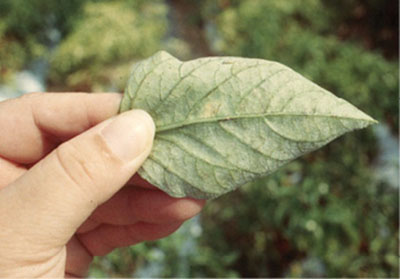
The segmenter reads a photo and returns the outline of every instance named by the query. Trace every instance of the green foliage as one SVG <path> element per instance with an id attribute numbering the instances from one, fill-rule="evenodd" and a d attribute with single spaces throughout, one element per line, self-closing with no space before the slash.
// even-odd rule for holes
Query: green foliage
<path id="1" fill-rule="evenodd" d="M 21 0 L 3 0 L 0 5 L 0 15 L 4 20 L 7 26 L 7 33 L 21 40 L 25 40 L 28 37 L 35 37 L 41 40 L 46 39 L 43 31 L 47 29 L 52 24 L 62 32 L 64 33 L 68 31 L 70 25 L 78 14 L 81 7 L 87 0 L 54 1 L 38 0 L 27 1 Z M 50 15 L 50 18 L 45 18 L 46 15 Z"/>
<path id="2" fill-rule="evenodd" d="M 51 59 L 51 67 L 50 82 L 58 84 L 63 80 L 65 85 L 69 87 L 83 86 L 89 89 L 106 90 L 105 86 L 110 86 L 114 80 L 114 88 L 121 90 L 124 86 L 133 60 L 151 55 L 155 51 L 159 48 L 161 39 L 164 35 L 166 23 L 166 6 L 160 1 L 152 2 L 151 5 L 134 3 L 121 1 L 106 1 L 102 2 L 89 2 L 84 6 L 82 16 L 77 20 L 68 36 L 63 40 Z"/>
<path id="3" fill-rule="evenodd" d="M 46 45 L 51 40 L 49 32 L 51 28 L 57 28 L 61 33 L 65 34 L 68 30 L 73 18 L 79 14 L 80 7 L 85 1 L 76 0 L 66 1 L 58 1 L 36 0 L 29 1 L 19 0 L 1 0 L 0 5 L 0 81 L 4 81 L 10 77 L 14 72 L 22 69 L 26 64 L 35 59 L 46 54 Z"/>
<path id="4" fill-rule="evenodd" d="M 97 277 L 106 278 L 111 276 L 116 277 L 126 276 L 147 278 L 152 277 L 177 278 L 202 277 L 213 276 L 221 278 L 239 278 L 239 273 L 234 270 L 227 267 L 235 261 L 238 257 L 239 252 L 231 252 L 224 254 L 219 253 L 212 247 L 203 244 L 202 230 L 198 221 L 198 217 L 185 223 L 179 230 L 169 237 L 153 242 L 141 243 L 132 247 L 119 249 L 114 251 L 106 257 L 96 257 L 91 269 L 89 275 L 93 277 Z M 229 243 L 223 242 L 221 245 L 229 246 Z"/>

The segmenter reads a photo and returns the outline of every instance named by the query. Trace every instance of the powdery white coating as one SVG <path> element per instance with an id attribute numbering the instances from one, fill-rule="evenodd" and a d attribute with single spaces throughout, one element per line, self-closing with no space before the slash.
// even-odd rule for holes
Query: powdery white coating
<path id="1" fill-rule="evenodd" d="M 350 104 L 308 80 L 282 64 L 265 60 L 233 57 L 211 57 L 182 62 L 162 50 L 151 57 L 136 64 L 133 70 L 121 104 L 121 111 L 137 108 L 143 109 L 150 113 L 156 124 L 157 130 L 152 153 L 139 171 L 142 177 L 174 197 L 214 198 L 258 177 L 265 176 L 290 161 L 322 146 L 348 131 L 363 128 L 376 121 Z"/>

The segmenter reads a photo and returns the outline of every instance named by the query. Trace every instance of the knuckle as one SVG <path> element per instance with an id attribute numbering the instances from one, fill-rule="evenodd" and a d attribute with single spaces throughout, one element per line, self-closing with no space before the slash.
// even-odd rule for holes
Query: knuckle
<path id="1" fill-rule="evenodd" d="M 75 185 L 83 191 L 87 191 L 89 187 L 87 187 L 95 182 L 95 176 L 88 163 L 82 155 L 80 151 L 72 142 L 68 142 L 61 145 L 55 150 L 56 159 L 62 171 L 67 178 Z"/>

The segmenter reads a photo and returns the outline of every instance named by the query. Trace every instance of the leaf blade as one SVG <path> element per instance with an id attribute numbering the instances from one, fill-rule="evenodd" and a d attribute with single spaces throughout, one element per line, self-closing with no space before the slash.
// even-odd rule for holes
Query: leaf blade
<path id="1" fill-rule="evenodd" d="M 161 52 L 137 64 L 131 76 L 121 106 L 121 111 L 136 108 L 144 109 L 152 115 L 156 124 L 156 136 L 152 153 L 139 172 L 148 181 L 175 197 L 191 196 L 197 198 L 214 198 L 239 186 L 257 177 L 267 175 L 286 163 L 304 154 L 322 146 L 346 132 L 366 127 L 376 121 L 350 104 L 301 76 L 285 66 L 278 63 L 262 60 L 231 57 L 211 57 L 182 62 L 165 52 Z"/>

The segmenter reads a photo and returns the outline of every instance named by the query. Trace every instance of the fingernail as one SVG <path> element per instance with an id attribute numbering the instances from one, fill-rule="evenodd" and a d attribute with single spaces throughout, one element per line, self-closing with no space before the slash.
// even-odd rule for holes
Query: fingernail
<path id="1" fill-rule="evenodd" d="M 153 121 L 149 114 L 142 110 L 130 110 L 114 118 L 106 127 L 102 129 L 101 133 L 104 138 L 106 143 L 114 155 L 125 161 L 131 161 L 145 151 L 154 136 L 154 130 L 155 130 Z"/>

